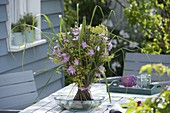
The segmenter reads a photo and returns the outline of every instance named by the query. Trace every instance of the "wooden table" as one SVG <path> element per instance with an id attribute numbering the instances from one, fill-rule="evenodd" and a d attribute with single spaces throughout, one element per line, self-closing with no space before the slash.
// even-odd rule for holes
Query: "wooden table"
<path id="1" fill-rule="evenodd" d="M 105 100 L 104 101 L 99 107 L 86 111 L 76 112 L 77 113 L 109 113 L 110 109 L 121 109 L 123 113 L 127 110 L 125 109 L 119 108 L 121 103 L 125 103 L 129 101 L 128 98 L 132 98 L 138 101 L 138 100 L 143 101 L 147 98 L 156 96 L 157 94 L 149 96 L 147 95 L 128 94 L 118 93 L 111 93 L 112 102 L 110 104 L 108 96 L 106 89 L 106 85 L 101 83 L 94 83 L 96 84 L 92 84 L 91 88 L 92 96 L 98 95 L 103 96 L 105 96 Z M 20 112 L 21 113 L 75 113 L 67 110 L 63 110 L 60 106 L 59 107 L 56 103 L 54 99 L 54 95 L 69 94 L 71 90 L 71 94 L 75 94 L 77 90 L 77 89 L 75 86 L 75 84 L 70 84 L 70 85 L 63 88 L 59 90 L 45 98 L 36 103 L 37 104 L 32 105 L 25 109 Z"/>

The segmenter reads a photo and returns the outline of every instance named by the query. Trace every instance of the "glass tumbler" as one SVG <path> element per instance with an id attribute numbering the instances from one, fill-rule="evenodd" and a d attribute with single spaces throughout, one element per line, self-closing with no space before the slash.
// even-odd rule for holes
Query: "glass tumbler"
<path id="1" fill-rule="evenodd" d="M 140 74 L 142 75 L 137 76 L 137 83 L 138 87 L 143 88 L 149 88 L 151 83 L 151 75 L 149 74 L 150 75 L 144 74 Z"/>

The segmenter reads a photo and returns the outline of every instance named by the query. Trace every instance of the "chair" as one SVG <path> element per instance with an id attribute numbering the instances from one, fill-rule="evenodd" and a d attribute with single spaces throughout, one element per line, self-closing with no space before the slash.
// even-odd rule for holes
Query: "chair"
<path id="1" fill-rule="evenodd" d="M 38 96 L 34 79 L 33 72 L 31 71 L 25 71 L 23 72 L 19 72 L 7 74 L 0 75 L 0 113 L 16 113 L 32 104 L 36 101 L 37 96 Z"/>
<path id="2" fill-rule="evenodd" d="M 142 66 L 146 64 L 147 64 L 151 63 L 149 64 L 161 63 L 165 65 L 170 67 L 170 55 L 156 55 L 150 54 L 134 53 L 126 53 L 124 66 L 124 70 L 123 75 L 131 75 L 129 74 L 139 75 L 139 71 L 141 67 Z M 154 82 L 162 82 L 162 81 L 166 82 L 170 81 L 170 77 L 166 75 L 160 76 L 162 77 L 155 75 L 153 72 L 151 75 L 151 81 Z"/>

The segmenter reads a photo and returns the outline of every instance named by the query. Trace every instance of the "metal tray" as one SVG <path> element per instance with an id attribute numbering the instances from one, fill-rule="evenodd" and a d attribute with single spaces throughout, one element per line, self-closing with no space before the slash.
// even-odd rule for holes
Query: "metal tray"
<path id="1" fill-rule="evenodd" d="M 150 88 L 142 88 L 128 87 L 120 87 L 119 85 L 121 84 L 121 80 L 114 80 L 114 82 L 113 80 L 109 86 L 110 93 L 111 92 L 121 93 L 134 94 L 148 95 L 157 94 L 155 93 L 159 93 L 164 89 L 160 86 L 162 85 L 156 84 L 152 84 L 148 87 Z"/>

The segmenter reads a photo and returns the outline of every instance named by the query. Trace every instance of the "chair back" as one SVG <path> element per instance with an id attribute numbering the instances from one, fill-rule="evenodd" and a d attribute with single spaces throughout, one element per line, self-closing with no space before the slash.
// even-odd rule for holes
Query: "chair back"
<path id="1" fill-rule="evenodd" d="M 23 109 L 34 103 L 37 97 L 38 96 L 34 79 L 33 72 L 31 71 L 25 71 L 23 72 L 19 72 L 6 74 L 0 75 L 0 109 Z"/>
<path id="2" fill-rule="evenodd" d="M 125 75 L 129 75 L 133 74 L 135 75 L 139 75 L 139 71 L 141 67 L 142 66 L 146 64 L 162 63 L 162 64 L 170 67 L 170 55 L 156 55 L 150 54 L 134 53 L 126 53 L 124 67 L 123 77 Z M 166 75 L 161 76 L 161 77 L 153 73 L 152 73 L 151 77 L 151 81 L 153 82 L 166 81 L 170 81 L 170 77 Z"/>

